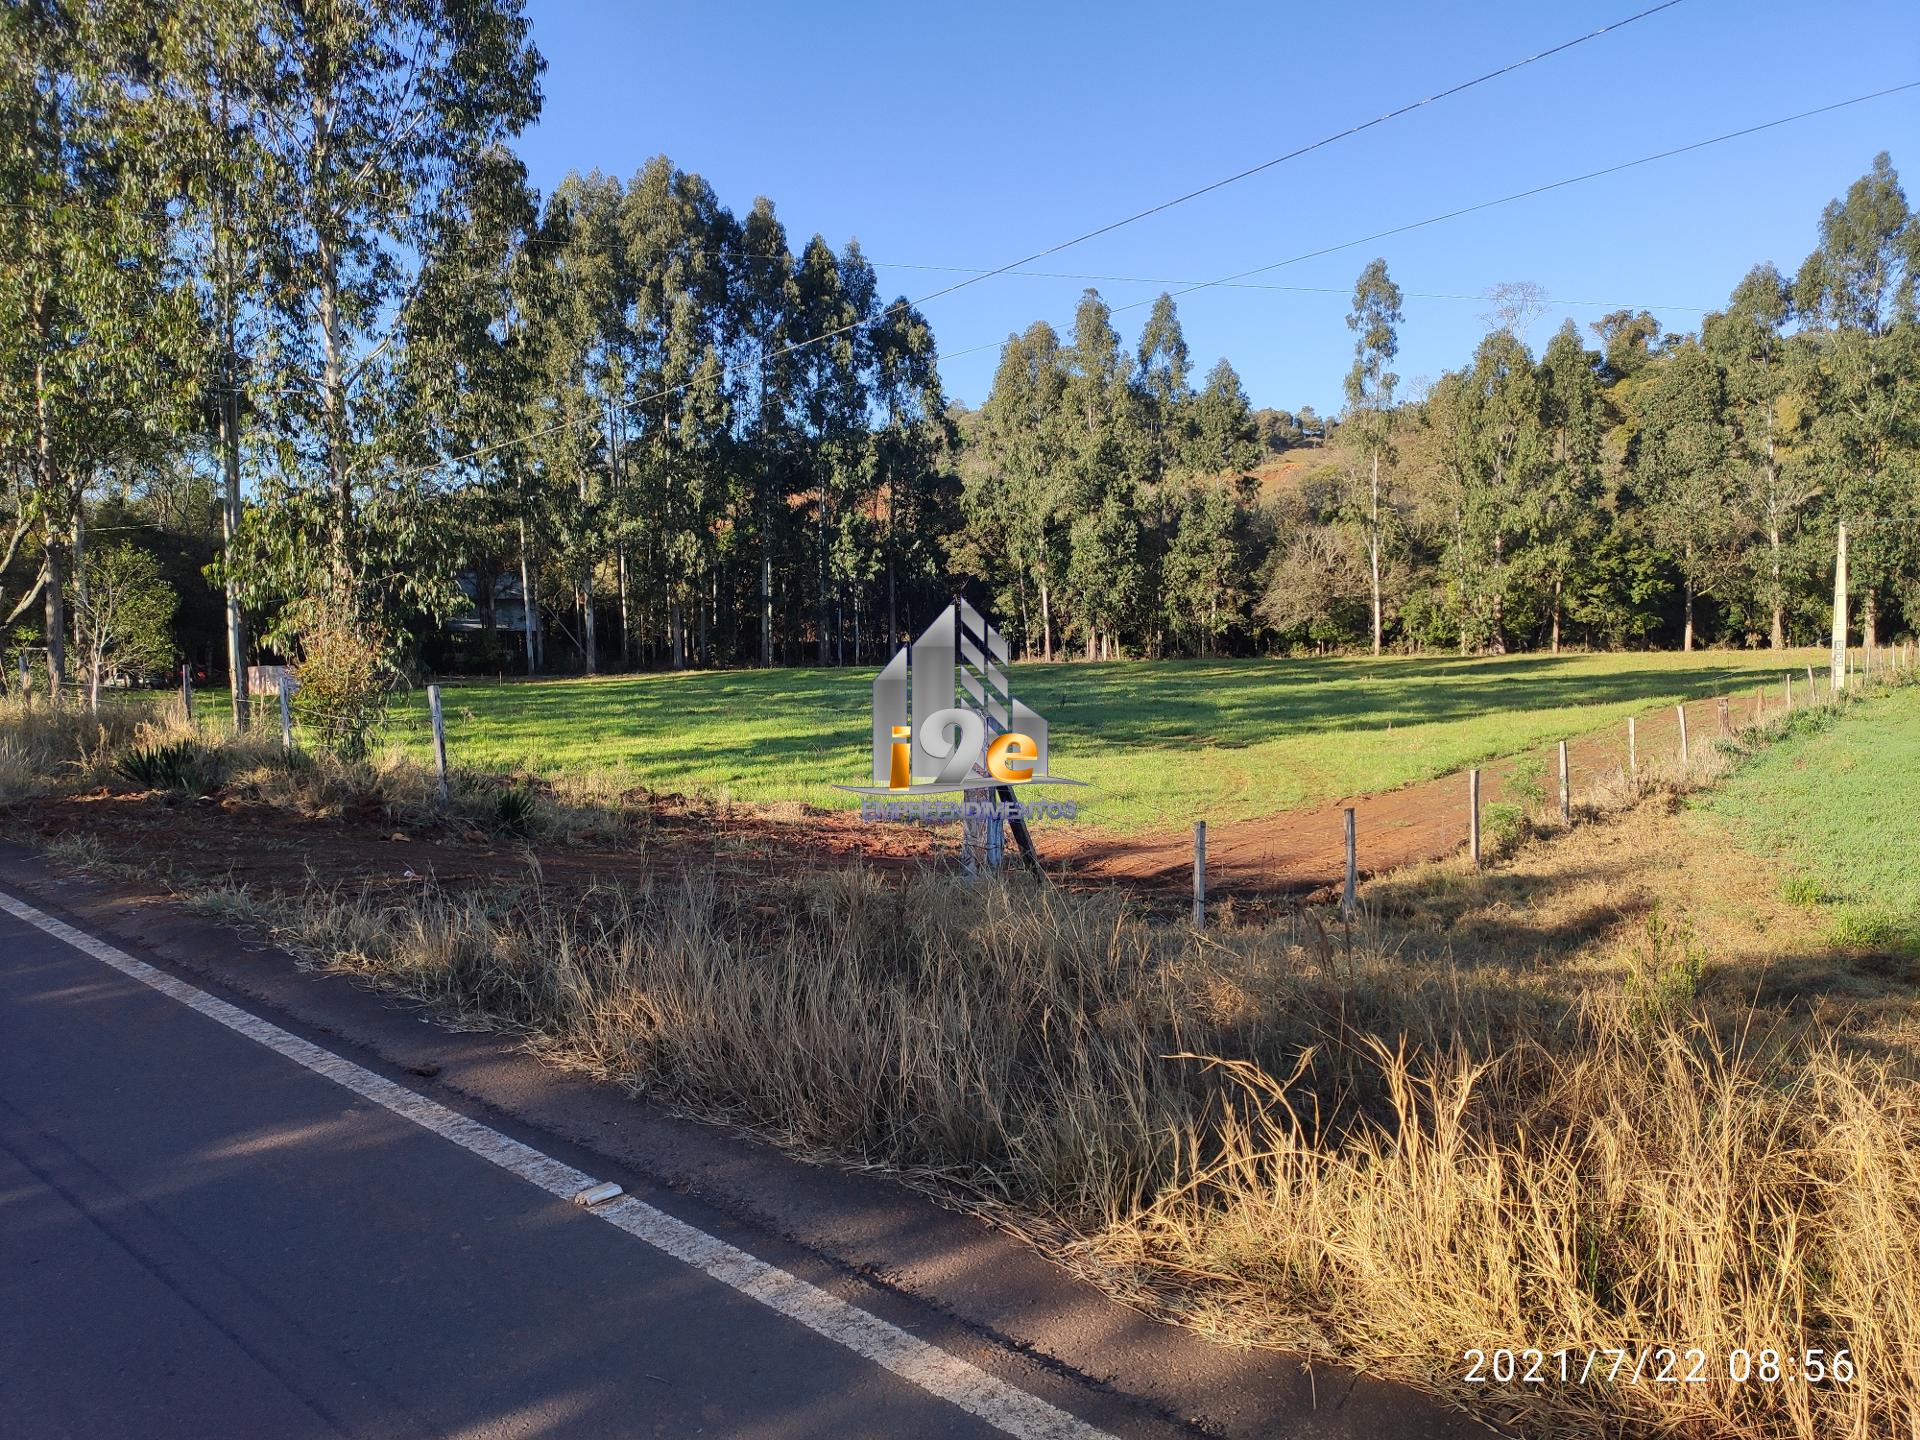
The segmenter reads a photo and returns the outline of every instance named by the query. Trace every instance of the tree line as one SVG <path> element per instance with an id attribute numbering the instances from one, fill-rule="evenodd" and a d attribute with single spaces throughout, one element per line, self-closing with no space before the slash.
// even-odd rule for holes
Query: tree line
<path id="1" fill-rule="evenodd" d="M 1172 300 L 1162 295 L 1131 352 L 1119 343 L 1106 302 L 1088 290 L 1066 340 L 1042 323 L 1007 341 L 988 402 L 968 422 L 962 568 L 991 587 L 999 613 L 1030 655 L 1185 654 L 1360 646 L 1503 653 L 1514 649 L 1810 642 L 1825 634 L 1837 523 L 1850 522 L 1852 587 L 1866 644 L 1920 621 L 1920 337 L 1915 315 L 1920 231 L 1886 154 L 1820 215 L 1817 246 L 1789 278 L 1769 263 L 1756 266 L 1695 332 L 1668 334 L 1648 311 L 1617 310 L 1582 331 L 1569 319 L 1536 356 L 1522 337 L 1545 303 L 1535 285 L 1498 286 L 1488 332 L 1466 363 L 1408 391 L 1395 373 L 1404 297 L 1381 259 L 1357 277 L 1348 324 L 1356 342 L 1341 414 L 1283 468 L 1267 464 L 1280 417 L 1250 410 L 1224 360 L 1195 389 Z"/>
<path id="2" fill-rule="evenodd" d="M 1541 297 L 1506 286 L 1487 336 L 1462 368 L 1409 387 L 1395 375 L 1403 299 L 1383 260 L 1365 267 L 1353 295 L 1355 354 L 1339 416 L 1254 409 L 1230 363 L 1197 376 L 1172 298 L 1162 295 L 1130 345 L 1090 290 L 1064 337 L 1044 322 L 1008 338 L 986 403 L 968 411 L 943 396 L 932 327 L 905 299 L 887 302 L 857 241 L 793 243 L 766 197 L 736 213 L 700 176 L 657 156 L 628 179 L 578 172 L 540 196 L 510 145 L 539 112 L 541 62 L 518 0 L 209 0 L 186 13 L 143 0 L 24 0 L 1 15 L 0 298 L 0 613 L 9 647 L 41 650 L 54 680 L 156 647 L 105 641 L 88 593 L 167 588 L 175 642 L 214 671 L 264 658 L 519 671 L 773 663 L 871 663 L 962 590 L 991 606 L 1024 654 L 1113 658 L 1353 646 L 1462 649 L 1803 640 L 1814 632 L 1834 524 L 1855 522 L 1854 573 L 1869 636 L 1920 617 L 1915 537 L 1916 225 L 1886 156 L 1821 217 L 1818 247 L 1790 278 L 1762 265 L 1693 334 L 1666 335 L 1645 311 L 1562 328 L 1537 358 L 1523 340 Z M 135 599 L 113 609 L 152 629 L 163 608 Z"/>

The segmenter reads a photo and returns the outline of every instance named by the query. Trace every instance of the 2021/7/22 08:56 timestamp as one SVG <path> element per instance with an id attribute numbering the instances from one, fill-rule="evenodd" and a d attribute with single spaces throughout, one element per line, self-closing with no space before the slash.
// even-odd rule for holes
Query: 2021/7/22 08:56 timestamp
<path id="1" fill-rule="evenodd" d="M 1644 1346 L 1543 1349 L 1473 1348 L 1463 1352 L 1463 1380 L 1477 1384 L 1700 1384 L 1713 1383 L 1847 1385 L 1857 1381 L 1858 1369 L 1848 1349 L 1733 1348 L 1717 1354 L 1701 1347 Z"/>

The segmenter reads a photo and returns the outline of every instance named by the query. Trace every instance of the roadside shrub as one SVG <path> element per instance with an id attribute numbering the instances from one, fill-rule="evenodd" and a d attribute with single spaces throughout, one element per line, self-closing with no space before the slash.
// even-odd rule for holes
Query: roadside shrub
<path id="1" fill-rule="evenodd" d="M 329 610 L 303 628 L 300 637 L 301 660 L 294 670 L 299 684 L 291 704 L 301 724 L 329 751 L 349 761 L 367 757 L 373 736 L 387 713 L 389 687 L 393 678 L 384 633 L 378 625 L 339 610 Z"/>
<path id="2" fill-rule="evenodd" d="M 164 790 L 192 794 L 205 793 L 219 782 L 221 766 L 211 751 L 190 739 L 171 742 L 142 745 L 118 755 L 113 762 L 113 770 L 124 779 L 147 790 Z"/>
<path id="3" fill-rule="evenodd" d="M 536 798 L 530 790 L 519 787 L 508 787 L 498 792 L 493 801 L 493 827 L 500 833 L 516 838 L 525 839 L 533 834 L 537 808 Z"/>

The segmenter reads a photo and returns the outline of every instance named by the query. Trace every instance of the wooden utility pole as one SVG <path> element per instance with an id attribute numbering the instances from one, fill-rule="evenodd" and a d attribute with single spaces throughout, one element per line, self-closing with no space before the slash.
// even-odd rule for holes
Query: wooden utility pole
<path id="1" fill-rule="evenodd" d="M 1831 642 L 1832 687 L 1836 692 L 1845 688 L 1847 663 L 1848 607 L 1848 539 L 1846 522 L 1842 521 L 1838 524 L 1834 587 Z"/>

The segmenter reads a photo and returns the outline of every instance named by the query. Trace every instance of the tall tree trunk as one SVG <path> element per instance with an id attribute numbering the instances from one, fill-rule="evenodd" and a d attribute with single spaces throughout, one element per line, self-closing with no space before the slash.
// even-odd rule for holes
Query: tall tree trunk
<path id="1" fill-rule="evenodd" d="M 1770 648 L 1776 651 L 1786 648 L 1784 592 L 1782 581 L 1782 539 L 1777 517 L 1770 517 L 1769 533 L 1771 586 L 1772 590 Z"/>
<path id="2" fill-rule="evenodd" d="M 619 595 L 620 653 L 621 669 L 631 668 L 633 653 L 632 649 L 629 598 L 629 572 L 626 548 L 623 543 L 617 548 L 616 557 Z"/>
<path id="3" fill-rule="evenodd" d="M 526 526 L 524 518 L 519 521 L 519 569 L 522 593 L 523 625 L 527 674 L 531 676 L 536 673 L 538 668 L 535 637 L 537 608 L 532 587 L 528 551 Z"/>
<path id="4" fill-rule="evenodd" d="M 1767 408 L 1766 462 L 1768 477 L 1768 514 L 1771 587 L 1771 648 L 1777 651 L 1785 648 L 1784 599 L 1781 526 L 1780 521 L 1780 468 L 1775 459 L 1774 420 L 1772 403 Z"/>
<path id="5" fill-rule="evenodd" d="M 1870 654 L 1877 647 L 1877 596 L 1874 589 L 1868 588 L 1863 591 L 1861 611 L 1861 623 L 1863 643 L 1863 649 Z"/>
<path id="6" fill-rule="evenodd" d="M 773 647 L 773 603 L 771 577 L 771 526 L 770 503 L 771 476 L 764 476 L 761 503 L 761 544 L 759 588 L 760 656 L 762 668 L 771 668 L 774 662 Z"/>
<path id="7" fill-rule="evenodd" d="M 352 485 L 342 448 L 345 403 L 343 358 L 341 348 L 338 284 L 332 244 L 322 225 L 317 247 L 322 277 L 319 301 L 322 347 L 323 462 L 333 494 L 332 568 L 339 596 L 347 597 L 352 591 L 351 529 L 353 516 Z"/>
<path id="8" fill-rule="evenodd" d="M 1684 622 L 1683 651 L 1690 652 L 1694 649 L 1695 624 L 1694 617 L 1694 603 L 1695 593 L 1693 581 L 1690 576 L 1684 581 Z"/>
<path id="9" fill-rule="evenodd" d="M 1381 573 L 1381 552 L 1379 454 L 1376 448 L 1371 455 L 1371 486 L 1369 528 L 1369 551 L 1371 578 L 1372 646 L 1374 656 L 1381 656 L 1383 645 L 1383 615 Z"/>
<path id="10" fill-rule="evenodd" d="M 1558 655 L 1561 648 L 1561 625 L 1564 578 L 1557 575 L 1554 580 L 1553 589 L 1551 625 L 1551 653 Z"/>
<path id="11" fill-rule="evenodd" d="M 225 365 L 227 380 L 220 407 L 220 435 L 223 474 L 222 523 L 223 556 L 229 569 L 225 582 L 225 624 L 234 722 L 237 730 L 245 730 L 249 716 L 244 625 L 237 578 L 232 572 L 234 558 L 233 549 L 241 518 L 239 407 L 231 318 L 227 319 Z"/>
<path id="12" fill-rule="evenodd" d="M 1054 636 L 1050 606 L 1050 592 L 1047 574 L 1043 566 L 1039 579 L 1039 600 L 1042 620 L 1043 640 L 1043 658 L 1046 663 L 1052 663 L 1054 659 Z"/>
<path id="13" fill-rule="evenodd" d="M 64 572 L 66 541 L 49 523 L 45 556 L 46 582 L 43 593 L 45 630 L 47 643 L 50 699 L 53 705 L 58 706 L 62 700 L 66 671 Z"/>
<path id="14" fill-rule="evenodd" d="M 1491 604 L 1491 633 L 1490 648 L 1492 654 L 1504 655 L 1507 649 L 1504 637 L 1504 535 L 1496 531 L 1493 542 L 1493 566 Z"/>
<path id="15" fill-rule="evenodd" d="M 823 479 L 819 503 L 818 544 L 818 595 L 817 599 L 818 663 L 824 667 L 830 661 L 830 593 L 829 589 L 827 487 Z"/>
<path id="16" fill-rule="evenodd" d="M 70 572 L 73 582 L 74 605 L 69 609 L 76 671 L 86 650 L 81 633 L 82 624 L 88 601 L 86 566 L 86 537 L 84 513 L 84 485 L 76 493 L 72 525 L 72 547 L 70 553 Z"/>
<path id="17" fill-rule="evenodd" d="M 594 611 L 593 560 L 590 549 L 583 562 L 581 585 L 582 633 L 584 669 L 587 675 L 597 674 L 597 650 L 596 625 Z M 587 476 L 583 467 L 580 477 L 579 487 L 583 521 L 588 500 Z"/>

